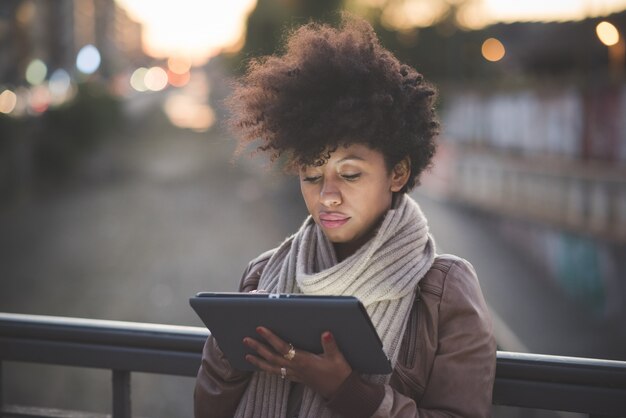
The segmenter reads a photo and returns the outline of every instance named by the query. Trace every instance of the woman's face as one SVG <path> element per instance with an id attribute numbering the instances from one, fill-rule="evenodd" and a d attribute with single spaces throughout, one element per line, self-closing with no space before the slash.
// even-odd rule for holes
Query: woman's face
<path id="1" fill-rule="evenodd" d="M 331 154 L 327 162 L 320 167 L 304 166 L 300 168 L 300 181 L 302 194 L 309 212 L 328 238 L 334 245 L 340 260 L 352 254 L 372 236 L 383 216 L 391 206 L 393 193 L 401 190 L 409 177 L 408 161 L 404 160 L 389 172 L 382 153 L 362 144 L 353 144 L 346 147 L 341 145 Z"/>

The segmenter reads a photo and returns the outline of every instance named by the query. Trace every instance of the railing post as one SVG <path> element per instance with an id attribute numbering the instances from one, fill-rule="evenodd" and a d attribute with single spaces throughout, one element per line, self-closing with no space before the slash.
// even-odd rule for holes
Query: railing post
<path id="1" fill-rule="evenodd" d="M 131 418 L 131 410 L 130 371 L 112 370 L 113 397 L 112 395 L 113 407 L 112 418 Z"/>
<path id="2" fill-rule="evenodd" d="M 3 367 L 2 369 L 3 363 L 1 359 L 0 362 L 0 414 L 4 407 L 3 400 Z"/>

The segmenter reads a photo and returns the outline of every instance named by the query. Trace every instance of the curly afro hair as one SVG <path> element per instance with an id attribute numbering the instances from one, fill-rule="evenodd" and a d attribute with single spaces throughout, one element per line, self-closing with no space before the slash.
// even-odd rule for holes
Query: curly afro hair
<path id="1" fill-rule="evenodd" d="M 228 122 L 232 131 L 240 139 L 239 152 L 247 144 L 260 139 L 262 143 L 257 149 L 269 152 L 271 162 L 284 155 L 287 159 L 287 167 L 292 170 L 302 165 L 322 165 L 337 146 L 358 143 L 364 144 L 383 153 L 389 171 L 406 156 L 410 158 L 411 174 L 404 191 L 411 190 L 419 181 L 419 176 L 430 164 L 436 148 L 435 141 L 439 128 L 434 109 L 436 90 L 414 69 L 399 62 L 392 53 L 382 47 L 371 25 L 360 18 L 344 14 L 339 28 L 317 23 L 310 23 L 298 28 L 288 36 L 284 54 L 264 57 L 250 61 L 246 74 L 235 83 L 234 90 L 225 103 L 232 114 Z"/>

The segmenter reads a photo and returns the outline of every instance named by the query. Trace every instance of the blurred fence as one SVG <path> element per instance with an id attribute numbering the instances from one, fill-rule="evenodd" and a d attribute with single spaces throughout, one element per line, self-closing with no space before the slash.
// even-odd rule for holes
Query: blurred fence
<path id="1" fill-rule="evenodd" d="M 446 136 L 457 143 L 479 145 L 510 152 L 523 156 L 539 156 L 548 155 L 562 158 L 588 161 L 598 160 L 626 166 L 626 85 L 572 86 L 538 86 L 507 91 L 490 90 L 486 92 L 475 90 L 456 91 L 446 97 L 445 122 Z"/>
<path id="2" fill-rule="evenodd" d="M 446 96 L 444 112 L 445 141 L 442 147 L 444 169 L 447 173 L 445 192 L 448 197 L 502 218 L 502 232 L 549 273 L 565 292 L 582 301 L 606 318 L 618 318 L 626 315 L 626 281 L 622 273 L 626 267 L 626 148 L 626 85 L 562 86 L 555 85 L 537 86 L 506 90 L 457 90 Z"/>

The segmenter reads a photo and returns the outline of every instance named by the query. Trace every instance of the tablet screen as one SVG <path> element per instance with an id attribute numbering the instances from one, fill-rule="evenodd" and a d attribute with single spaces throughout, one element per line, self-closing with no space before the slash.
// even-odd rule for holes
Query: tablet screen
<path id="1" fill-rule="evenodd" d="M 323 332 L 330 330 L 347 361 L 355 371 L 368 374 L 387 374 L 392 372 L 390 362 L 383 350 L 381 341 L 364 307 L 357 298 L 350 296 L 316 296 L 296 294 L 218 293 L 204 292 L 190 298 L 190 304 L 215 338 L 220 348 L 235 369 L 254 371 L 256 367 L 245 360 L 245 355 L 254 352 L 242 343 L 245 336 L 262 340 L 255 331 L 257 326 L 265 326 L 285 341 L 292 344 L 295 348 L 317 353 L 322 353 L 321 336 Z"/>

